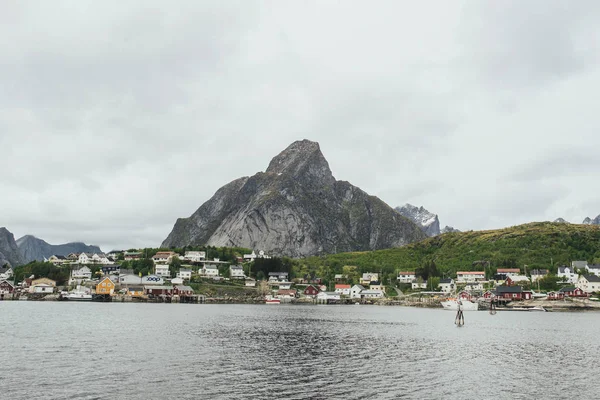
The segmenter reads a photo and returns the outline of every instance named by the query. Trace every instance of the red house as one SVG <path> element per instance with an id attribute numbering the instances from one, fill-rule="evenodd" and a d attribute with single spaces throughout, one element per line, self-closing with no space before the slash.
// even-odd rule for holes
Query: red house
<path id="1" fill-rule="evenodd" d="M 587 297 L 588 295 L 582 289 L 573 287 L 564 287 L 559 290 L 559 293 L 562 293 L 564 297 Z"/>
<path id="2" fill-rule="evenodd" d="M 171 296 L 174 294 L 173 291 L 173 287 L 169 286 L 151 286 L 149 285 L 144 288 L 147 295 L 151 295 L 158 296 L 162 295 Z"/>
<path id="3" fill-rule="evenodd" d="M 178 285 L 173 288 L 173 293 L 174 295 L 178 295 L 181 297 L 186 297 L 193 296 L 194 292 L 192 288 L 190 286 Z"/>
<path id="4" fill-rule="evenodd" d="M 312 285 L 309 285 L 304 289 L 303 294 L 306 296 L 316 296 L 320 291 L 319 289 Z"/>
<path id="5" fill-rule="evenodd" d="M 520 286 L 503 286 L 505 285 L 496 287 L 496 296 L 499 298 L 517 300 L 527 300 L 531 298 L 531 292 L 523 292 L 522 287 Z"/>
<path id="6" fill-rule="evenodd" d="M 549 292 L 548 295 L 547 299 L 550 300 L 561 300 L 565 298 L 564 293 L 558 292 Z"/>
<path id="7" fill-rule="evenodd" d="M 14 284 L 6 280 L 2 280 L 1 282 L 0 280 L 0 294 L 10 294 L 14 292 Z"/>
<path id="8" fill-rule="evenodd" d="M 495 296 L 495 292 L 494 294 L 493 292 L 489 290 L 487 291 L 483 294 L 483 296 L 485 299 L 489 299 Z"/>
<path id="9" fill-rule="evenodd" d="M 458 295 L 457 297 L 461 300 L 471 300 L 471 295 L 469 293 L 465 291 L 461 291 Z"/>

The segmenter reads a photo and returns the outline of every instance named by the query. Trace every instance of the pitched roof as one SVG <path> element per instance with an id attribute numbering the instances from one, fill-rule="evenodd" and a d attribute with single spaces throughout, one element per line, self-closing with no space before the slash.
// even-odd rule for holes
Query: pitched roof
<path id="1" fill-rule="evenodd" d="M 458 271 L 457 274 L 466 275 L 485 275 L 485 271 Z"/>
<path id="2" fill-rule="evenodd" d="M 498 268 L 497 271 L 497 273 L 519 273 L 520 271 L 520 269 L 518 268 Z"/>
<path id="3" fill-rule="evenodd" d="M 497 286 L 496 289 L 496 293 L 500 294 L 503 293 L 521 293 L 522 291 L 522 287 L 520 286 Z"/>
<path id="4" fill-rule="evenodd" d="M 447 284 L 452 283 L 453 280 L 450 278 L 444 278 L 446 279 L 441 279 L 439 283 L 442 284 Z"/>
<path id="5" fill-rule="evenodd" d="M 535 269 L 531 271 L 531 275 L 546 275 L 550 272 L 546 269 Z"/>
<path id="6" fill-rule="evenodd" d="M 589 267 L 587 268 L 592 269 L 596 269 L 596 270 L 600 269 L 600 264 L 592 264 L 587 266 Z"/>
<path id="7" fill-rule="evenodd" d="M 559 290 L 560 293 L 571 292 L 575 290 L 576 288 L 572 286 L 568 286 L 570 287 L 564 287 Z"/>
<path id="8" fill-rule="evenodd" d="M 584 275 L 584 278 L 589 282 L 600 282 L 600 277 L 599 277 L 595 275 Z"/>
<path id="9" fill-rule="evenodd" d="M 351 287 L 351 285 L 347 284 L 336 284 L 335 287 L 335 289 L 350 289 Z"/>

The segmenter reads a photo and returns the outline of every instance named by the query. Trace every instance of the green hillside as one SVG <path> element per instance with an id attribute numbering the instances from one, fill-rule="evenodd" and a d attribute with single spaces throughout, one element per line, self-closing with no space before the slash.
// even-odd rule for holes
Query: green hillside
<path id="1" fill-rule="evenodd" d="M 413 270 L 434 263 L 440 273 L 449 276 L 458 270 L 482 270 L 486 267 L 491 274 L 498 268 L 507 267 L 517 267 L 529 270 L 539 268 L 549 269 L 555 273 L 558 266 L 569 263 L 573 260 L 600 261 L 600 226 L 542 222 L 526 224 L 497 230 L 448 233 L 400 248 L 363 252 L 342 253 L 320 257 L 313 257 L 304 260 L 309 268 L 322 272 L 325 267 L 327 272 L 342 271 L 343 266 L 348 265 L 357 266 L 360 271 L 382 272 L 390 278 L 399 270 Z"/>

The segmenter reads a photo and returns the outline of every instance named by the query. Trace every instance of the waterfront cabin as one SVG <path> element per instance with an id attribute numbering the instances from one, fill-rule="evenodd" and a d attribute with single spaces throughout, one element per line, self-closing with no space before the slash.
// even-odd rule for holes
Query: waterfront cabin
<path id="1" fill-rule="evenodd" d="M 397 282 L 400 283 L 411 283 L 415 280 L 416 276 L 414 271 L 399 271 L 397 277 Z"/>
<path id="2" fill-rule="evenodd" d="M 173 286 L 168 286 L 150 285 L 146 285 L 145 287 L 144 285 L 144 290 L 147 295 L 157 296 L 166 296 L 171 297 L 173 294 L 174 290 Z"/>
<path id="3" fill-rule="evenodd" d="M 31 285 L 29 288 L 29 293 L 54 293 L 56 286 L 56 282 L 48 278 L 40 278 L 32 281 Z"/>
<path id="4" fill-rule="evenodd" d="M 583 292 L 588 293 L 600 292 L 600 277 L 595 275 L 583 275 L 578 278 L 577 284 L 577 288 Z"/>
<path id="5" fill-rule="evenodd" d="M 126 295 L 133 297 L 143 297 L 145 294 L 144 290 L 144 286 L 140 285 L 131 285 L 133 286 L 128 286 L 126 289 Z"/>
<path id="6" fill-rule="evenodd" d="M 297 297 L 297 291 L 294 289 L 281 289 L 277 291 L 277 297 L 283 300 L 287 299 L 288 301 Z"/>
<path id="7" fill-rule="evenodd" d="M 320 291 L 318 288 L 313 285 L 309 285 L 304 289 L 303 294 L 308 297 L 315 297 Z"/>
<path id="8" fill-rule="evenodd" d="M 340 294 L 335 292 L 327 292 L 323 291 L 318 293 L 316 297 L 318 302 L 322 302 L 328 304 L 335 304 L 339 302 L 340 300 Z"/>
<path id="9" fill-rule="evenodd" d="M 549 300 L 560 300 L 564 299 L 565 295 L 565 294 L 561 292 L 557 292 L 553 291 L 548 293 L 547 298 Z"/>
<path id="10" fill-rule="evenodd" d="M 109 278 L 105 276 L 96 286 L 96 294 L 99 295 L 113 295 L 115 289 L 115 285 L 113 281 Z"/>
<path id="11" fill-rule="evenodd" d="M 496 295 L 498 298 L 516 300 L 524 300 L 525 296 L 521 286 L 505 286 L 504 285 L 496 287 Z M 530 300 L 531 296 L 531 292 L 528 292 L 527 296 Z"/>
<path id="12" fill-rule="evenodd" d="M 351 289 L 351 285 L 347 284 L 336 284 L 334 288 L 335 292 L 341 294 L 339 295 L 349 296 L 350 294 Z"/>
<path id="13" fill-rule="evenodd" d="M 362 290 L 360 294 L 362 299 L 364 299 L 383 298 L 385 293 L 381 290 L 372 290 L 368 289 L 370 290 Z"/>
<path id="14" fill-rule="evenodd" d="M 350 293 L 350 297 L 353 299 L 359 299 L 361 298 L 361 294 L 365 289 L 362 285 L 356 284 L 351 288 Z"/>
<path id="15" fill-rule="evenodd" d="M 560 293 L 563 293 L 564 297 L 587 297 L 588 295 L 584 290 L 578 287 L 575 287 L 571 286 L 569 287 L 564 287 L 559 290 Z"/>

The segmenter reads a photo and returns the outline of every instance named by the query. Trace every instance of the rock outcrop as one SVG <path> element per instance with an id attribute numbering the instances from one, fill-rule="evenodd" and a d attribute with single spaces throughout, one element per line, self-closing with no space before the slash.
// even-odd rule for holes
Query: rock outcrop
<path id="1" fill-rule="evenodd" d="M 4 227 L 0 227 L 0 268 L 6 264 L 7 264 L 13 267 L 23 264 L 24 262 L 14 238 L 14 235 Z"/>
<path id="2" fill-rule="evenodd" d="M 273 159 L 264 173 L 260 172 L 251 177 L 237 179 L 222 187 L 189 218 L 178 219 L 172 231 L 163 243 L 163 248 L 190 245 L 238 246 L 263 249 L 273 254 L 300 257 L 340 252 L 380 249 L 400 246 L 423 239 L 425 235 L 416 224 L 396 212 L 381 200 L 344 181 L 337 181 L 333 176 L 326 160 L 320 150 L 318 143 L 304 140 L 295 142 Z"/>
<path id="3" fill-rule="evenodd" d="M 76 242 L 58 245 L 52 245 L 43 240 L 31 235 L 27 235 L 18 239 L 16 243 L 23 258 L 25 263 L 27 263 L 35 260 L 42 261 L 53 255 L 67 256 L 71 253 L 79 253 L 83 252 L 92 253 L 101 253 L 99 246 L 89 245 L 84 244 L 86 243 Z"/>
<path id="4" fill-rule="evenodd" d="M 441 230 L 441 234 L 456 232 L 461 232 L 461 231 L 450 226 L 446 226 Z"/>
<path id="5" fill-rule="evenodd" d="M 569 222 L 562 218 L 558 218 L 553 221 L 555 223 L 569 223 Z"/>

